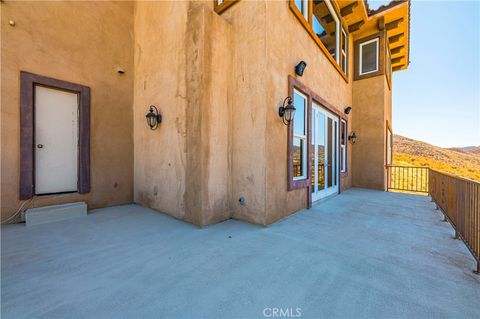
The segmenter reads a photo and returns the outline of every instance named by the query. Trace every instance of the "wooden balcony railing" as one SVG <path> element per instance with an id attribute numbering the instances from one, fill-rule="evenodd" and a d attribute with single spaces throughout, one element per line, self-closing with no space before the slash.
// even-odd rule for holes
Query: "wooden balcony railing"
<path id="1" fill-rule="evenodd" d="M 429 172 L 429 185 L 428 190 L 429 194 L 439 209 L 443 212 L 445 219 L 449 221 L 455 230 L 455 238 L 462 239 L 465 244 L 470 251 L 477 262 L 476 273 L 480 273 L 480 183 L 475 181 L 440 172 L 430 169 Z"/>
<path id="2" fill-rule="evenodd" d="M 393 190 L 410 192 L 423 193 L 428 194 L 429 167 L 413 166 L 409 166 L 387 165 L 387 191 Z"/>

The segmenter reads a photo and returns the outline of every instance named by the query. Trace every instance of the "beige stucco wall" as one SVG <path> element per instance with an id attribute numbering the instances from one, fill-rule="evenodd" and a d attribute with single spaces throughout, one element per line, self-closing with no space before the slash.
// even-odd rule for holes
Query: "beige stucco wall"
<path id="1" fill-rule="evenodd" d="M 296 78 L 342 113 L 346 106 L 352 105 L 352 81 L 346 82 L 290 10 L 288 1 L 267 1 L 266 24 L 276 26 L 268 29 L 267 44 L 268 68 L 266 108 L 267 136 L 266 144 L 267 176 L 266 180 L 267 186 L 266 201 L 267 223 L 271 223 L 308 206 L 307 189 L 303 189 L 287 192 L 287 163 L 288 127 L 283 124 L 278 114 L 278 108 L 288 94 L 288 75 L 294 75 L 294 66 L 303 59 L 308 64 L 302 77 Z M 351 174 L 347 175 L 340 180 L 345 187 L 350 184 Z M 353 50 L 349 50 L 350 62 L 353 57 Z M 350 113 L 349 119 L 355 116 L 356 110 Z M 350 64 L 349 75 L 353 71 Z"/>
<path id="2" fill-rule="evenodd" d="M 385 119 L 388 100 L 391 105 L 391 93 L 389 101 L 386 93 L 389 89 L 384 75 L 353 81 L 353 108 L 355 111 L 355 116 L 352 124 L 352 128 L 357 134 L 357 141 L 353 147 L 352 163 L 353 167 L 353 186 L 359 187 L 379 189 L 383 190 L 385 187 L 385 134 L 386 126 Z"/>
<path id="3" fill-rule="evenodd" d="M 220 15 L 214 14 L 208 3 L 175 3 L 175 11 L 170 3 L 138 3 L 136 8 L 135 29 L 136 48 L 135 55 L 135 201 L 171 215 L 201 225 L 231 217 L 263 225 L 269 224 L 307 206 L 307 189 L 287 192 L 287 129 L 278 116 L 278 106 L 288 94 L 288 75 L 294 75 L 293 66 L 302 59 L 307 61 L 308 67 L 301 81 L 339 110 L 352 103 L 352 82 L 345 82 L 291 12 L 287 2 L 241 1 Z M 164 116 L 164 122 L 158 130 L 153 132 L 146 129 L 144 116 L 150 103 L 159 104 Z M 342 178 L 342 189 L 351 186 L 351 172 Z M 239 197 L 245 198 L 244 206 L 239 203 Z M 187 62 L 177 57 L 187 56 Z M 161 49 L 169 45 L 168 52 Z M 174 117 L 177 128 L 172 126 Z M 347 166 L 351 167 L 351 155 Z"/>
<path id="4" fill-rule="evenodd" d="M 265 20 L 266 8 L 265 2 L 240 1 L 220 16 L 232 25 L 232 40 L 233 62 L 230 74 L 234 82 L 231 96 L 232 110 L 232 140 L 231 144 L 232 176 L 232 217 L 259 224 L 265 224 L 266 218 L 265 208 L 267 187 L 266 180 L 266 137 L 267 89 L 265 85 L 267 77 L 267 60 L 266 35 L 267 25 Z M 240 206 L 239 197 L 245 198 L 245 204 Z"/>
<path id="5" fill-rule="evenodd" d="M 134 87 L 135 189 L 135 202 L 201 226 L 229 218 L 231 214 L 230 203 L 231 176 L 230 143 L 231 89 L 231 25 L 211 10 L 211 2 L 137 2 L 135 14 L 135 83 Z M 146 127 L 145 116 L 150 104 L 156 105 L 162 113 L 163 121 L 157 130 L 151 131 Z"/>
<path id="6" fill-rule="evenodd" d="M 37 199 L 35 205 L 85 200 L 93 207 L 134 202 L 201 226 L 223 220 L 231 217 L 263 225 L 269 224 L 308 206 L 307 188 L 287 192 L 287 159 L 288 129 L 278 116 L 278 108 L 288 94 L 288 75 L 294 75 L 294 67 L 301 59 L 307 62 L 305 74 L 297 79 L 342 113 L 346 106 L 354 107 L 348 118 L 349 132 L 354 129 L 359 137 L 356 145 L 348 144 L 348 172 L 341 177 L 341 190 L 354 186 L 380 188 L 383 166 L 385 119 L 391 117 L 391 92 L 387 92 L 384 76 L 353 82 L 353 38 L 349 44 L 349 82 L 345 81 L 291 11 L 287 1 L 240 1 L 220 15 L 214 12 L 212 0 L 163 2 L 157 1 L 120 2 L 2 3 L 2 80 L 7 79 L 2 87 L 2 174 L 2 187 L 15 185 L 2 193 L 8 213 L 17 209 L 18 191 L 18 71 L 24 70 L 90 86 L 92 90 L 92 193 L 85 195 L 67 195 Z M 156 105 L 164 119 L 154 132 L 147 127 L 145 116 L 151 104 Z M 115 66 L 124 66 L 128 72 L 122 76 L 115 73 Z M 11 18 L 19 23 L 14 29 L 7 25 Z M 240 196 L 246 200 L 242 206 L 239 202 Z M 16 143 L 7 143 L 13 137 Z M 370 157 L 372 152 L 381 156 Z"/>
<path id="7" fill-rule="evenodd" d="M 241 1 L 223 13 L 222 17 L 231 22 L 233 29 L 233 44 L 234 52 L 233 73 L 236 79 L 232 100 L 234 112 L 232 126 L 232 207 L 233 217 L 264 225 L 269 224 L 307 206 L 307 189 L 287 191 L 287 128 L 278 116 L 278 108 L 288 94 L 288 75 L 294 75 L 294 66 L 301 60 L 305 60 L 308 64 L 305 74 L 299 80 L 341 111 L 352 103 L 351 84 L 345 82 L 290 10 L 288 1 Z M 351 186 L 351 174 L 347 174 L 342 180 L 343 188 Z M 240 205 L 237 200 L 241 197 L 245 197 L 245 205 Z M 351 59 L 354 53 L 351 49 Z"/>
<path id="8" fill-rule="evenodd" d="M 16 212 L 22 203 L 19 199 L 19 75 L 21 70 L 85 85 L 91 87 L 91 192 L 83 195 L 76 194 L 36 197 L 24 207 L 34 207 L 82 200 L 87 202 L 90 208 L 127 203 L 131 203 L 133 196 L 133 155 L 132 114 L 133 56 L 133 2 L 40 2 L 6 1 L 1 3 L 1 210 L 2 220 Z M 126 73 L 120 76 L 116 71 L 117 66 L 126 68 Z M 13 28 L 9 24 L 9 19 L 17 22 Z"/>
<path id="9" fill-rule="evenodd" d="M 185 218 L 185 200 L 186 134 L 185 112 L 187 103 L 185 74 L 186 70 L 185 42 L 188 2 L 180 2 L 175 4 L 175 11 L 171 2 L 137 2 L 135 9 L 135 51 L 134 108 L 134 155 L 135 159 L 134 172 L 134 201 L 145 206 L 153 208 L 172 215 L 178 218 Z M 151 104 L 156 105 L 163 117 L 163 121 L 157 130 L 152 131 L 147 127 L 145 116 Z"/>

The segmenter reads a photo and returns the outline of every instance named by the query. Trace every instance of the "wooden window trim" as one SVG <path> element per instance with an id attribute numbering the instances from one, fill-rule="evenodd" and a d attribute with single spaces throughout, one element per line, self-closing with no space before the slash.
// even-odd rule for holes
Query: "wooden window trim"
<path id="1" fill-rule="evenodd" d="M 393 161 L 393 133 L 392 129 L 388 120 L 386 120 L 386 127 L 385 146 L 385 162 L 386 166 L 391 165 L 392 165 Z M 391 143 L 390 154 L 391 162 L 392 163 L 388 164 L 388 136 L 389 132 L 391 135 Z"/>
<path id="2" fill-rule="evenodd" d="M 304 141 L 304 149 L 302 155 L 302 166 L 304 169 L 301 176 L 295 177 L 297 176 L 292 176 L 294 181 L 301 181 L 307 178 L 308 174 L 307 172 L 308 164 L 307 166 L 308 156 L 307 139 L 308 129 L 308 125 L 307 121 L 309 117 L 305 116 L 304 121 L 304 135 L 295 134 L 295 128 L 292 124 L 293 129 L 292 130 L 292 147 L 295 139 L 299 140 Z M 304 98 L 305 103 L 304 107 L 306 112 L 308 108 L 309 97 L 301 91 L 294 86 L 292 93 L 292 97 L 295 101 L 295 94 L 299 95 Z M 293 157 L 292 160 L 293 163 Z"/>
<path id="3" fill-rule="evenodd" d="M 241 0 L 224 0 L 224 2 L 220 4 L 215 0 L 213 0 L 214 6 L 214 11 L 219 14 L 220 14 L 229 8 L 236 3 L 240 1 Z"/>
<path id="4" fill-rule="evenodd" d="M 307 98 L 307 120 L 307 135 L 306 139 L 307 143 L 307 175 L 305 179 L 297 180 L 293 179 L 293 124 L 291 123 L 288 130 L 287 165 L 287 179 L 288 191 L 304 188 L 308 188 L 310 191 L 311 183 L 311 152 L 313 151 L 311 147 L 311 121 L 312 105 L 314 102 L 327 110 L 339 118 L 339 123 L 341 119 L 347 121 L 347 117 L 331 104 L 317 94 L 293 76 L 289 74 L 288 79 L 288 88 L 289 96 L 293 97 L 294 89 L 295 89 L 303 93 Z M 309 207 L 311 204 L 311 193 L 309 190 Z M 337 152 L 340 151 L 340 143 L 339 143 Z M 340 180 L 339 182 L 339 191 L 340 189 Z"/>
<path id="5" fill-rule="evenodd" d="M 294 0 L 289 0 L 289 6 L 291 10 L 296 17 L 300 22 L 310 36 L 325 55 L 330 62 L 339 73 L 347 84 L 349 81 L 348 75 L 344 73 L 341 67 L 337 62 L 331 55 L 321 41 L 315 34 L 312 27 L 312 11 L 313 5 L 311 0 L 308 1 L 309 5 L 309 11 L 308 15 L 309 17 L 309 21 L 306 21 L 302 13 L 298 9 L 295 4 Z M 349 34 L 343 22 L 343 20 L 339 11 L 337 5 L 334 1 L 331 1 L 332 6 L 339 20 L 340 26 L 340 33 L 344 27 L 348 40 Z M 347 53 L 347 66 L 348 64 L 348 51 Z M 340 53 L 342 48 L 339 48 Z"/>
<path id="6" fill-rule="evenodd" d="M 385 71 L 385 31 L 382 31 L 363 38 L 355 41 L 354 46 L 355 50 L 354 57 L 355 61 L 354 66 L 354 80 L 359 80 L 377 76 L 379 75 L 383 75 Z M 362 75 L 360 75 L 360 44 L 374 39 L 379 37 L 378 46 L 379 53 L 378 60 L 378 71 Z"/>
<path id="7" fill-rule="evenodd" d="M 23 71 L 20 74 L 20 183 L 19 196 L 21 200 L 29 199 L 35 196 L 34 181 L 35 172 L 34 143 L 34 130 L 35 86 L 39 85 L 55 89 L 64 90 L 78 94 L 79 98 L 79 144 L 78 173 L 78 193 L 88 193 L 90 190 L 90 88 L 86 86 L 43 76 Z"/>
<path id="8" fill-rule="evenodd" d="M 340 130 L 343 121 L 345 124 L 345 171 L 342 172 L 340 163 L 340 176 L 348 176 L 349 167 L 348 166 L 348 120 L 341 117 L 340 118 Z M 340 154 L 341 152 L 341 139 L 340 141 Z"/>
<path id="9" fill-rule="evenodd" d="M 340 47 L 341 59 L 341 63 L 342 71 L 343 71 L 344 64 L 344 60 L 343 59 L 345 54 L 345 70 L 344 74 L 348 76 L 348 69 L 349 65 L 348 61 L 349 49 L 349 35 L 343 26 L 342 25 L 341 30 Z M 345 35 L 345 41 L 342 41 L 343 35 L 344 33 Z M 344 54 L 343 45 L 345 42 L 345 52 Z"/>
<path id="10" fill-rule="evenodd" d="M 288 191 L 308 187 L 311 179 L 311 164 L 309 159 L 311 146 L 310 147 L 311 139 L 311 124 L 310 120 L 312 103 L 308 88 L 302 84 L 302 83 L 291 76 L 289 76 L 289 85 L 288 89 L 289 95 L 293 98 L 294 94 L 294 90 L 297 90 L 304 94 L 307 98 L 307 103 L 305 112 L 306 130 L 306 157 L 307 155 L 306 161 L 307 165 L 306 170 L 306 174 L 305 178 L 301 179 L 294 179 L 293 156 L 293 141 L 294 139 L 293 122 L 289 123 L 288 146 L 288 154 L 287 158 L 288 162 L 287 168 L 288 186 Z"/>

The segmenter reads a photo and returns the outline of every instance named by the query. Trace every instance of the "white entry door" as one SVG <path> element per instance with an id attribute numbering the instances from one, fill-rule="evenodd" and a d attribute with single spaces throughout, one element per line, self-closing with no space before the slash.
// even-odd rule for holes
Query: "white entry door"
<path id="1" fill-rule="evenodd" d="M 317 104 L 313 103 L 312 110 L 312 122 L 311 141 L 313 150 L 311 159 L 312 163 L 312 202 L 317 201 L 327 196 L 338 193 L 338 186 L 339 178 L 338 169 L 339 165 L 338 148 L 339 142 L 338 117 L 329 112 Z"/>
<path id="2" fill-rule="evenodd" d="M 36 85 L 34 93 L 35 97 L 35 191 L 37 195 L 54 193 L 73 192 L 77 191 L 78 185 L 78 95 L 74 93 Z"/>

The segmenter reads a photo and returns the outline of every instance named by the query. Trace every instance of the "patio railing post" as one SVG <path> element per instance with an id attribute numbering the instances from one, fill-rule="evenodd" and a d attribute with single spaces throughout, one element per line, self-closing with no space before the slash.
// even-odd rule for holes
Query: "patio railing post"
<path id="1" fill-rule="evenodd" d="M 458 239 L 456 240 L 460 239 L 460 235 L 458 231 L 456 230 L 455 229 L 455 234 L 454 239 Z"/>
<path id="2" fill-rule="evenodd" d="M 444 222 L 449 222 L 455 230 L 455 234 L 454 239 L 461 239 L 474 258 L 476 263 L 475 273 L 480 275 L 480 182 L 429 169 L 429 174 L 430 180 L 429 191 L 433 200 L 436 204 L 436 208 L 442 212 Z"/>

